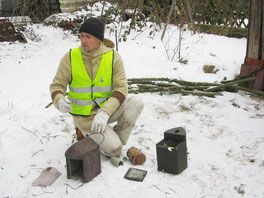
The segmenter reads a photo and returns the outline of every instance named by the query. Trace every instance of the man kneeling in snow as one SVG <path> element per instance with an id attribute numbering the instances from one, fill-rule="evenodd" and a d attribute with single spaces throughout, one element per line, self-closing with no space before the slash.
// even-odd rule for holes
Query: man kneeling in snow
<path id="1" fill-rule="evenodd" d="M 51 97 L 56 108 L 63 113 L 71 113 L 79 140 L 87 135 L 99 144 L 102 152 L 111 158 L 111 162 L 116 162 L 122 159 L 117 158 L 121 154 L 122 145 L 126 144 L 137 119 L 139 116 L 144 106 L 143 101 L 136 97 L 127 97 L 128 87 L 123 62 L 118 52 L 113 49 L 114 43 L 108 39 L 104 39 L 104 24 L 100 19 L 91 17 L 82 24 L 79 30 L 81 43 L 80 47 L 71 50 L 64 55 L 61 61 L 56 74 L 50 87 Z M 112 129 L 108 124 L 117 121 L 117 123 Z M 67 86 L 69 86 L 68 98 L 66 95 Z"/>

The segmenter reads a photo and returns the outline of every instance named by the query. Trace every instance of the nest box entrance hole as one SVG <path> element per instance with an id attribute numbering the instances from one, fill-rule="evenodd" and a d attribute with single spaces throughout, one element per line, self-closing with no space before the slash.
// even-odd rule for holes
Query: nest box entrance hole
<path id="1" fill-rule="evenodd" d="M 77 179 L 84 179 L 83 172 L 83 160 L 77 160 L 71 159 L 67 159 L 67 162 L 68 166 L 67 164 L 68 172 L 67 170 L 68 176 L 68 178 Z"/>

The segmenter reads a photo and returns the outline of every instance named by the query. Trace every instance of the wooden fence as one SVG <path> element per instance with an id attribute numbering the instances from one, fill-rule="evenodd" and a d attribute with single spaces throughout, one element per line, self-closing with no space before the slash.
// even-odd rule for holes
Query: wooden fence
<path id="1" fill-rule="evenodd" d="M 203 32 L 234 37 L 247 37 L 248 33 L 249 6 L 250 0 L 189 0 L 191 1 L 193 17 L 196 29 L 197 29 Z"/>
<path id="2" fill-rule="evenodd" d="M 60 5 L 59 0 L 2 0 L 2 16 L 6 17 L 13 16 L 28 16 L 34 21 L 42 20 L 43 19 L 52 14 L 60 12 Z"/>
<path id="3" fill-rule="evenodd" d="M 191 0 L 192 4 L 192 7 L 194 15 L 193 16 L 195 21 L 199 24 L 203 24 L 218 25 L 235 27 L 239 28 L 243 28 L 248 26 L 248 16 L 249 4 L 249 0 Z"/>

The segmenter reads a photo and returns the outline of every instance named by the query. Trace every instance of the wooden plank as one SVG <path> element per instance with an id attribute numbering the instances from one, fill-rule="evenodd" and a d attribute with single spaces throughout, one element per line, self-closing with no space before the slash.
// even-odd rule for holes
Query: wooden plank
<path id="1" fill-rule="evenodd" d="M 254 80 L 254 84 L 253 89 L 261 91 L 264 91 L 264 70 L 260 70 L 262 71 L 257 72 L 256 77 L 255 75 L 256 79 Z"/>
<path id="2" fill-rule="evenodd" d="M 262 71 L 258 71 L 256 74 L 252 75 L 256 78 L 255 79 L 254 81 L 250 81 L 245 83 L 241 83 L 240 86 L 246 87 L 252 89 L 258 90 L 260 91 L 264 91 L 264 70 L 260 70 Z M 240 73 L 240 77 L 248 77 L 251 73 L 257 71 L 255 70 L 259 69 L 259 66 L 254 65 L 242 64 Z"/>
<path id="3" fill-rule="evenodd" d="M 262 11 L 261 13 L 262 7 L 262 1 L 264 0 L 251 0 L 250 13 L 250 24 L 249 28 L 248 45 L 248 52 L 247 56 L 254 59 L 260 59 L 261 57 L 259 53 L 260 51 L 260 44 L 261 34 L 260 36 L 261 30 L 261 25 Z"/>
<path id="4" fill-rule="evenodd" d="M 245 64 L 242 64 L 241 66 L 240 77 L 244 77 L 248 76 L 249 65 Z"/>
<path id="5" fill-rule="evenodd" d="M 256 71 L 257 68 L 258 70 L 258 66 L 252 65 L 248 65 L 248 75 L 255 71 Z M 253 81 L 251 81 L 247 83 L 247 87 L 253 89 L 254 89 L 255 84 L 255 80 Z"/>
<path id="6" fill-rule="evenodd" d="M 245 64 L 243 64 L 241 65 L 240 76 L 238 77 L 244 77 L 248 76 L 249 65 Z M 238 85 L 245 87 L 247 87 L 247 83 L 241 83 Z"/>

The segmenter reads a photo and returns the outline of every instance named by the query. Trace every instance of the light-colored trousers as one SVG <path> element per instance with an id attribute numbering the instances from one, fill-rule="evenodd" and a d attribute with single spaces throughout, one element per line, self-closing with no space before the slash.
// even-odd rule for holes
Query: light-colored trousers
<path id="1" fill-rule="evenodd" d="M 143 109 L 144 105 L 143 100 L 136 96 L 128 96 L 123 102 L 120 106 L 112 115 L 108 120 L 108 124 L 116 122 L 118 123 L 112 128 L 111 126 L 107 125 L 105 131 L 101 134 L 94 134 L 89 135 L 92 139 L 100 145 L 101 152 L 108 156 L 117 156 L 121 153 L 122 145 L 126 144 L 134 126 Z M 83 132 L 84 136 L 88 133 Z"/>

